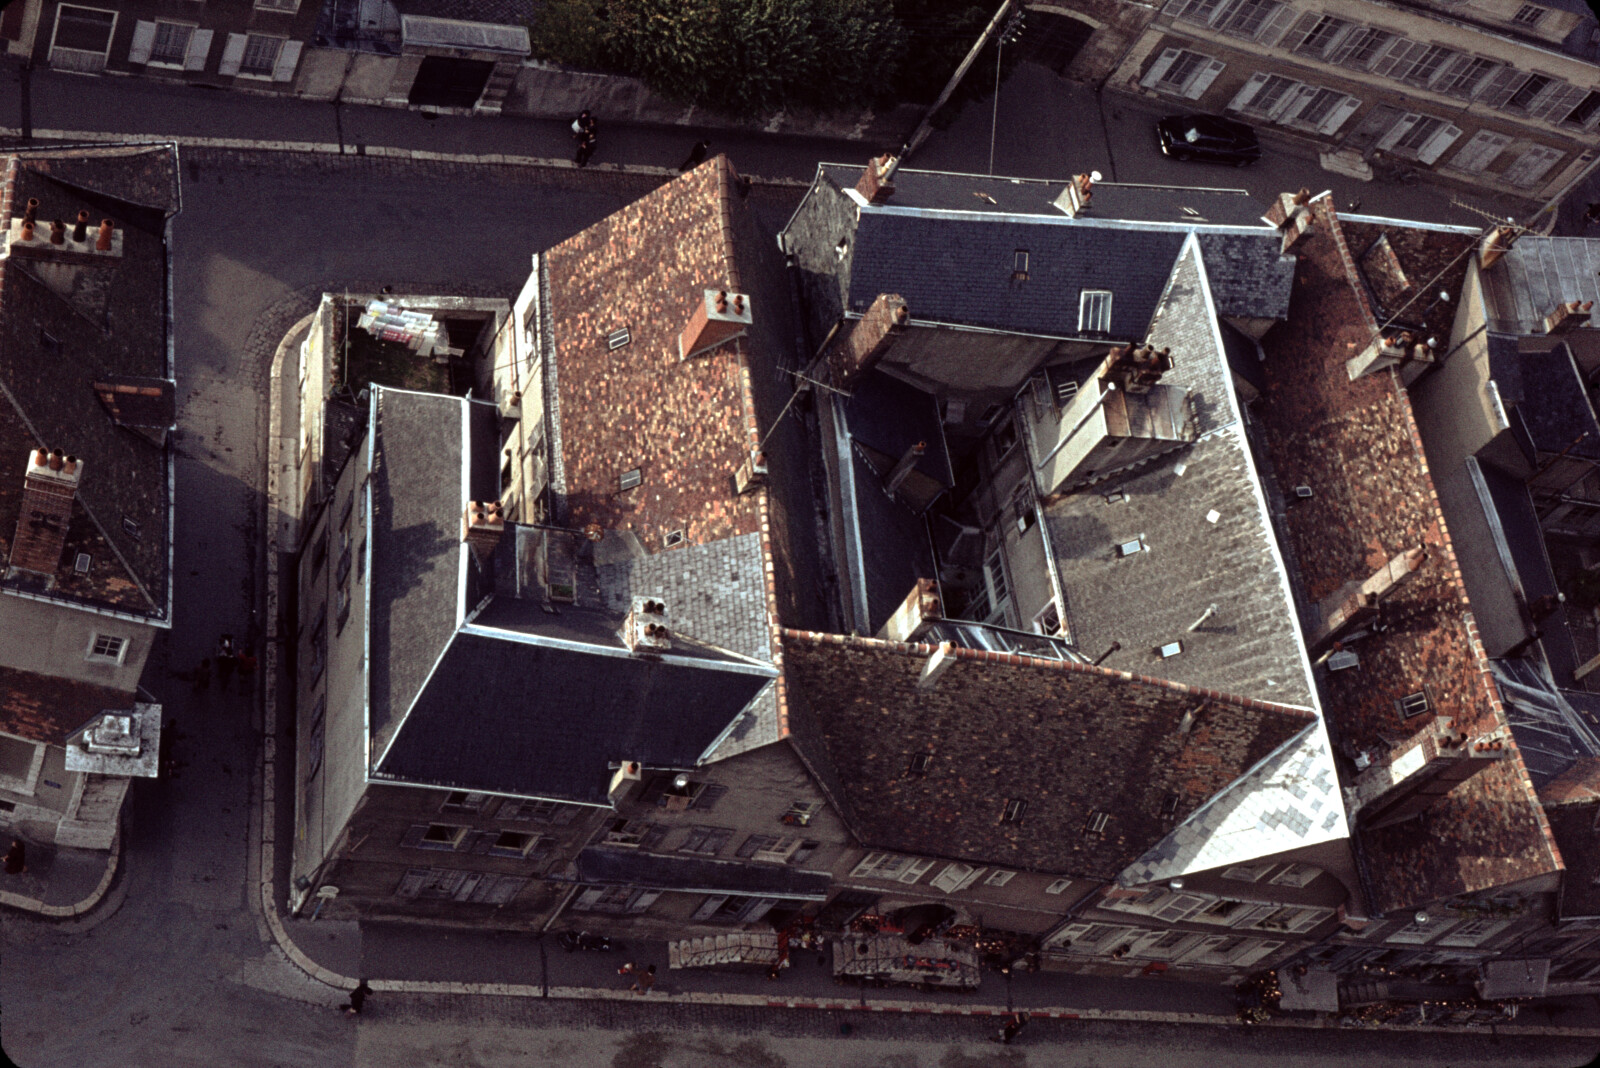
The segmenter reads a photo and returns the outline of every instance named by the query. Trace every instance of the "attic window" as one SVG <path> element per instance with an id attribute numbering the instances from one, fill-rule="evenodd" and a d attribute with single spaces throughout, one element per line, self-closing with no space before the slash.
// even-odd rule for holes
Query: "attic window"
<path id="1" fill-rule="evenodd" d="M 1409 719 L 1427 712 L 1431 710 L 1431 703 L 1426 688 L 1425 690 L 1410 694 L 1397 700 L 1396 705 L 1398 710 L 1404 719 Z"/>
<path id="2" fill-rule="evenodd" d="M 1027 808 L 1027 801 L 1018 799 L 1006 800 L 1000 821 L 1007 823 L 1020 823 Z"/>
<path id="3" fill-rule="evenodd" d="M 41 328 L 39 336 L 39 345 L 47 354 L 58 355 L 62 352 L 62 344 L 58 338 Z"/>
<path id="4" fill-rule="evenodd" d="M 123 516 L 121 522 L 123 530 L 131 537 L 137 540 L 141 540 L 141 529 L 140 524 L 129 517 Z"/>
<path id="5" fill-rule="evenodd" d="M 626 326 L 608 333 L 607 340 L 608 350 L 615 350 L 631 343 L 631 332 Z"/>
<path id="6" fill-rule="evenodd" d="M 931 766 L 932 755 L 928 753 L 918 753 L 911 757 L 908 768 L 908 774 L 925 775 Z"/>
<path id="7" fill-rule="evenodd" d="M 1029 252 L 1025 250 L 1015 250 L 1014 255 L 1012 281 L 1026 281 L 1029 276 Z"/>
<path id="8" fill-rule="evenodd" d="M 842 261 L 848 252 L 849 246 L 849 242 L 847 237 L 841 237 L 835 246 L 834 250 L 836 255 L 836 259 Z"/>
<path id="9" fill-rule="evenodd" d="M 1081 290 L 1080 297 L 1079 333 L 1109 333 L 1111 324 L 1112 291 Z"/>
<path id="10" fill-rule="evenodd" d="M 1167 792 L 1163 799 L 1161 809 L 1161 814 L 1163 818 L 1170 818 L 1176 815 L 1180 799 L 1178 794 L 1174 792 Z"/>
<path id="11" fill-rule="evenodd" d="M 1171 658 L 1181 654 L 1183 651 L 1183 646 L 1181 641 L 1174 641 L 1155 648 L 1154 654 L 1163 659 Z"/>
<path id="12" fill-rule="evenodd" d="M 1072 885 L 1072 879 L 1060 878 L 1049 884 L 1045 889 L 1045 893 L 1053 895 L 1058 895 L 1062 893 Z"/>
<path id="13" fill-rule="evenodd" d="M 1006 885 L 1016 874 L 1014 871 L 1000 870 L 996 870 L 989 875 L 984 884 L 997 887 Z"/>
<path id="14" fill-rule="evenodd" d="M 1084 826 L 1083 832 L 1085 836 L 1097 836 L 1103 834 L 1107 827 L 1110 817 L 1110 813 L 1102 810 L 1092 810 Z"/>
<path id="15" fill-rule="evenodd" d="M 87 576 L 90 572 L 92 564 L 92 556 L 88 553 L 77 553 L 74 565 L 74 573 L 81 576 Z"/>
<path id="16" fill-rule="evenodd" d="M 1117 545 L 1117 553 L 1118 557 L 1126 557 L 1131 556 L 1146 550 L 1146 546 L 1142 535 L 1134 539 Z"/>
<path id="17" fill-rule="evenodd" d="M 684 542 L 684 533 L 682 529 L 667 532 L 664 538 L 664 546 L 668 548 L 674 547 Z"/>
<path id="18" fill-rule="evenodd" d="M 781 822 L 787 825 L 807 826 L 822 807 L 821 802 L 807 801 L 794 801 L 787 812 L 781 818 Z"/>
<path id="19" fill-rule="evenodd" d="M 620 491 L 627 491 L 638 487 L 642 482 L 642 469 L 634 468 L 621 474 L 619 482 Z"/>

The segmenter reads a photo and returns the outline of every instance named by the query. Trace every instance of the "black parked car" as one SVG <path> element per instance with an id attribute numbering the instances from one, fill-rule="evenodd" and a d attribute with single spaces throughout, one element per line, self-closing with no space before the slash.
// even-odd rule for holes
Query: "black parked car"
<path id="1" fill-rule="evenodd" d="M 1181 115 L 1162 118 L 1155 124 L 1163 153 L 1177 160 L 1193 159 L 1229 163 L 1242 166 L 1260 159 L 1261 150 L 1254 130 L 1246 124 L 1221 117 L 1202 115 Z"/>

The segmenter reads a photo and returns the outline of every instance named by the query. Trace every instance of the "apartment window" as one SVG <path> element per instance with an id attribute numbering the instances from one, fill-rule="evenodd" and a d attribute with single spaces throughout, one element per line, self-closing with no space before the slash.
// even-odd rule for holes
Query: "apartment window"
<path id="1" fill-rule="evenodd" d="M 1554 79 L 1541 75 L 1535 74 L 1528 77 L 1503 106 L 1507 109 L 1522 111 L 1529 111 L 1537 98 L 1548 88 Z"/>
<path id="2" fill-rule="evenodd" d="M 1562 122 L 1566 124 L 1585 126 L 1593 125 L 1596 116 L 1600 114 L 1600 91 L 1591 91 L 1566 115 Z"/>
<path id="3" fill-rule="evenodd" d="M 1016 445 L 1018 438 L 1015 422 L 1009 418 L 1005 418 L 994 429 L 991 439 L 991 445 L 994 458 L 997 464 L 1003 460 Z"/>
<path id="4" fill-rule="evenodd" d="M 1370 28 L 1361 28 L 1351 33 L 1330 57 L 1330 62 L 1356 70 L 1368 70 L 1375 60 L 1395 39 L 1395 35 L 1386 31 Z"/>
<path id="5" fill-rule="evenodd" d="M 991 610 L 983 622 L 994 622 L 1003 620 L 1008 597 L 1008 593 L 1001 554 L 997 548 L 987 559 L 984 568 Z"/>
<path id="6" fill-rule="evenodd" d="M 127 639 L 110 635 L 94 634 L 86 658 L 92 661 L 122 663 L 128 644 Z"/>
<path id="7" fill-rule="evenodd" d="M 989 875 L 984 881 L 984 885 L 1000 887 L 1006 885 L 1016 874 L 1014 871 L 996 870 Z"/>
<path id="8" fill-rule="evenodd" d="M 637 914 L 645 912 L 661 895 L 661 891 L 640 889 L 631 886 L 599 887 L 583 886 L 571 907 L 574 912 L 596 912 L 616 914 Z"/>
<path id="9" fill-rule="evenodd" d="M 1503 173 L 1503 179 L 1508 184 L 1525 188 L 1536 185 L 1564 155 L 1560 150 L 1537 145 L 1533 145 L 1522 153 Z"/>
<path id="10" fill-rule="evenodd" d="M 249 34 L 239 68 L 240 75 L 259 77 L 272 77 L 284 42 L 283 38 Z"/>
<path id="11" fill-rule="evenodd" d="M 505 801 L 496 814 L 496 818 L 507 821 L 530 821 L 555 825 L 562 825 L 572 822 L 579 810 L 577 806 L 567 805 L 553 801 L 537 799 L 521 799 Z"/>
<path id="12" fill-rule="evenodd" d="M 736 852 L 737 857 L 771 863 L 787 863 L 799 849 L 802 843 L 801 839 L 758 834 L 749 836 Z"/>
<path id="13" fill-rule="evenodd" d="M 155 30 L 154 37 L 150 47 L 149 62 L 153 64 L 161 64 L 181 66 L 184 62 L 195 27 L 185 24 L 158 21 L 154 24 Z"/>
<path id="14" fill-rule="evenodd" d="M 468 833 L 468 827 L 444 824 L 426 824 L 412 826 L 402 840 L 401 845 L 408 848 L 454 851 L 462 844 Z"/>
<path id="15" fill-rule="evenodd" d="M 1193 99 L 1200 98 L 1226 65 L 1208 56 L 1179 49 L 1167 49 L 1161 53 L 1141 81 L 1141 86 Z"/>
<path id="16" fill-rule="evenodd" d="M 701 826 L 691 826 L 688 831 L 686 838 L 678 847 L 677 852 L 711 856 L 718 854 L 735 832 L 732 828 Z"/>
<path id="17" fill-rule="evenodd" d="M 1333 43 L 1350 25 L 1347 21 L 1328 15 L 1321 15 L 1303 39 L 1294 49 L 1295 53 L 1316 58 L 1322 58 L 1327 54 Z"/>
<path id="18" fill-rule="evenodd" d="M 1221 22 L 1219 26 L 1222 32 L 1232 36 L 1254 39 L 1260 34 L 1270 17 L 1283 6 L 1275 0 L 1238 0 L 1232 10 Z"/>
<path id="19" fill-rule="evenodd" d="M 448 794 L 446 799 L 441 806 L 441 811 L 455 811 L 476 812 L 482 810 L 488 799 L 489 794 L 478 792 L 455 791 Z"/>
<path id="20" fill-rule="evenodd" d="M 1433 136 L 1441 131 L 1446 125 L 1444 120 L 1427 116 L 1419 116 L 1411 126 L 1392 146 L 1393 150 L 1410 155 L 1417 155 Z"/>
<path id="21" fill-rule="evenodd" d="M 617 847 L 652 849 L 667 835 L 668 827 L 638 820 L 616 819 L 606 831 L 603 838 L 603 844 Z"/>
<path id="22" fill-rule="evenodd" d="M 1080 294 L 1080 307 L 1078 328 L 1080 333 L 1109 333 L 1111 325 L 1112 291 L 1082 290 Z"/>
<path id="23" fill-rule="evenodd" d="M 1322 873 L 1322 869 L 1314 865 L 1299 863 L 1286 865 L 1283 870 L 1271 878 L 1270 883 L 1277 885 L 1284 885 L 1302 888 L 1308 885 Z"/>
<path id="24" fill-rule="evenodd" d="M 1476 92 L 1491 72 L 1501 65 L 1496 61 L 1480 57 L 1464 57 L 1464 61 L 1458 63 L 1442 77 L 1435 87 L 1438 91 L 1464 99 L 1470 99 Z"/>
<path id="25" fill-rule="evenodd" d="M 1488 130 L 1480 130 L 1447 164 L 1449 168 L 1475 174 L 1483 172 L 1501 153 L 1512 140 L 1511 136 Z"/>
<path id="26" fill-rule="evenodd" d="M 1439 72 L 1445 62 L 1458 54 L 1452 50 L 1439 46 L 1430 46 L 1421 54 L 1400 79 L 1407 84 L 1420 87 L 1426 87 Z"/>
<path id="27" fill-rule="evenodd" d="M 256 10 L 263 10 L 289 14 L 295 14 L 298 10 L 300 0 L 255 0 L 254 6 Z"/>
<path id="28" fill-rule="evenodd" d="M 1275 865 L 1269 864 L 1241 865 L 1232 866 L 1222 871 L 1222 878 L 1230 880 L 1253 883 L 1258 881 L 1266 875 Z"/>
<path id="29" fill-rule="evenodd" d="M 935 861 L 924 858 L 917 858 L 885 853 L 869 853 L 851 872 L 850 878 L 867 878 L 913 884 L 919 881 L 922 876 L 935 865 Z"/>
<path id="30" fill-rule="evenodd" d="M 1288 93 L 1302 84 L 1291 79 L 1276 75 L 1267 75 L 1259 84 L 1259 88 L 1248 98 L 1235 103 L 1234 108 L 1239 111 L 1258 115 L 1271 116 L 1276 108 L 1284 101 Z"/>
<path id="31" fill-rule="evenodd" d="M 928 753 L 918 753 L 911 756 L 908 766 L 908 774 L 925 775 L 931 766 L 932 755 Z"/>
<path id="32" fill-rule="evenodd" d="M 104 68 L 117 17 L 116 11 L 62 4 L 58 8 L 50 55 L 50 65 L 55 68 L 96 74 Z"/>
<path id="33" fill-rule="evenodd" d="M 327 646 L 327 636 L 326 619 L 319 614 L 319 618 L 311 638 L 309 653 L 309 662 L 308 666 L 312 683 L 320 678 L 326 664 Z"/>
<path id="34" fill-rule="evenodd" d="M 1333 89 L 1317 89 L 1293 117 L 1293 121 L 1305 125 L 1321 128 L 1336 108 L 1349 97 Z"/>
<path id="35" fill-rule="evenodd" d="M 1530 4 L 1523 4 L 1513 17 L 1512 21 L 1518 24 L 1531 27 L 1537 25 L 1542 19 L 1546 13 L 1546 9 L 1538 5 Z"/>

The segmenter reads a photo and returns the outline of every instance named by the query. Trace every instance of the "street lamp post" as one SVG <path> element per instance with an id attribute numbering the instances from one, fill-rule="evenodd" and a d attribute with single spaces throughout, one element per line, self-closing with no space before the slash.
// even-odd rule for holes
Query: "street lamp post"
<path id="1" fill-rule="evenodd" d="M 992 111 L 991 134 L 988 174 L 992 176 L 994 172 L 994 160 L 1001 72 L 1001 62 L 1004 44 L 1015 40 L 1020 34 L 1023 22 L 1023 12 L 1019 10 L 1012 14 L 1009 20 L 997 38 L 997 55 L 995 89 Z"/>

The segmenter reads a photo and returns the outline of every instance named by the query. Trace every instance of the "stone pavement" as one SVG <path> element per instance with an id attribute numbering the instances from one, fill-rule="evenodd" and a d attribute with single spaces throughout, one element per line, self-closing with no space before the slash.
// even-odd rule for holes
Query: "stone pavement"
<path id="1" fill-rule="evenodd" d="M 26 841 L 27 870 L 21 874 L 0 876 L 0 904 L 55 919 L 72 919 L 94 910 L 111 890 L 121 858 L 120 834 L 109 851 L 88 850 Z"/>

